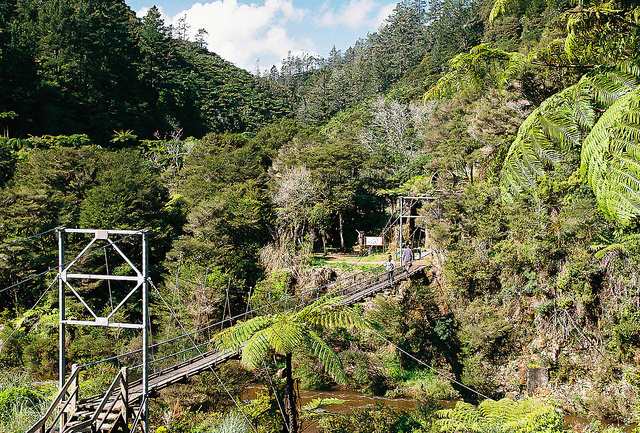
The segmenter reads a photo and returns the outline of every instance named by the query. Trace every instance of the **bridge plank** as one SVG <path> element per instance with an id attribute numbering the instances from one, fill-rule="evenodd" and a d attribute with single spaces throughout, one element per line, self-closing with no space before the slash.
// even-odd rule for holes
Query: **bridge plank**
<path id="1" fill-rule="evenodd" d="M 239 355 L 239 351 L 212 352 L 208 351 L 201 356 L 196 357 L 173 366 L 149 376 L 149 392 L 157 391 L 176 383 L 182 382 L 191 377 L 201 373 Z M 408 273 L 404 271 L 394 277 L 393 282 L 388 282 L 385 278 L 365 287 L 364 289 L 360 290 L 362 282 L 356 282 L 351 286 L 356 292 L 350 291 L 348 287 L 343 292 L 347 295 L 338 305 L 349 305 L 358 302 L 367 297 L 410 277 L 424 269 L 425 265 L 414 265 Z M 130 404 L 140 403 L 142 396 L 142 388 L 141 379 L 130 384 L 129 399 Z M 86 406 L 96 406 L 102 397 L 97 395 L 94 400 L 81 402 Z"/>

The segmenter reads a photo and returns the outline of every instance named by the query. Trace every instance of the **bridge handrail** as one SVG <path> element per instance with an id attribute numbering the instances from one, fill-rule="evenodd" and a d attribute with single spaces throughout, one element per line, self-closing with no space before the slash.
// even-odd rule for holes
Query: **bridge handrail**
<path id="1" fill-rule="evenodd" d="M 357 273 L 325 285 L 296 294 L 273 303 L 279 303 L 320 290 L 346 281 L 352 278 L 353 282 L 342 287 L 335 287 L 332 293 L 336 294 L 341 293 L 350 294 L 354 292 L 356 288 L 369 285 L 370 287 L 372 281 L 379 282 L 384 274 L 384 266 L 378 266 Z M 100 404 L 96 408 L 91 420 L 85 421 L 70 427 L 62 433 L 69 433 L 73 431 L 93 425 L 106 405 L 112 397 L 115 388 L 119 381 L 126 388 L 127 384 L 132 387 L 138 385 L 142 379 L 128 381 L 126 372 L 128 368 L 124 367 L 116 376 L 108 390 L 105 394 L 99 394 L 92 396 L 89 400 L 96 399 L 102 397 Z M 77 376 L 82 366 L 76 366 L 74 365 L 71 376 L 59 394 L 58 398 L 50 408 L 46 417 L 29 430 L 28 433 L 37 433 L 40 428 L 41 433 L 45 433 L 45 429 L 42 426 L 62 397 L 70 385 Z M 168 371 L 178 369 L 185 365 L 191 364 L 197 359 L 201 359 L 212 354 L 212 352 L 208 351 L 190 359 L 163 369 L 150 375 L 149 378 L 160 376 Z M 106 417 L 113 409 L 120 398 L 129 401 L 129 396 L 121 393 L 112 402 L 108 412 L 101 421 L 100 426 L 105 423 Z M 237 355 L 239 351 L 229 350 L 219 354 L 224 358 L 234 354 Z M 177 353 L 177 354 L 196 349 L 204 345 L 210 344 L 210 342 L 206 342 Z M 393 276 L 403 273 L 404 267 L 398 266 L 393 271 Z M 133 424 L 137 426 L 142 410 L 139 410 Z M 204 328 L 193 333 L 182 334 L 182 337 L 206 330 L 208 328 Z M 236 319 L 247 315 L 244 313 L 224 321 Z M 156 361 L 177 355 L 171 354 Z M 365 279 L 355 280 L 363 275 L 366 275 Z M 55 418 L 54 425 L 60 417 L 61 413 Z M 67 401 L 61 412 L 65 409 L 69 402 Z M 251 311 L 257 311 L 262 308 L 258 308 Z M 124 418 L 128 418 L 128 413 L 126 413 Z M 51 432 L 52 426 L 47 432 Z"/>
<path id="2" fill-rule="evenodd" d="M 354 281 L 356 277 L 374 270 L 379 271 L 385 267 L 382 265 L 354 274 L 323 286 L 288 297 L 281 300 L 276 301 L 271 305 L 288 300 L 298 296 L 312 292 L 321 288 L 325 288 L 338 282 L 342 282 L 353 277 Z M 347 286 L 335 289 L 335 293 L 353 292 L 353 288 L 365 285 L 372 281 L 380 281 L 380 276 L 385 273 L 379 273 L 374 276 L 348 285 Z M 209 342 L 205 342 L 198 345 L 190 347 L 186 349 L 166 356 L 153 361 L 156 362 L 181 354 L 188 351 L 196 349 L 201 346 L 209 344 Z M 207 351 L 185 361 L 178 365 L 185 365 L 191 363 L 194 359 L 201 358 L 212 352 Z M 224 320 L 226 321 L 231 321 L 245 315 L 245 313 Z M 393 272 L 401 273 L 403 268 L 396 267 Z M 161 370 L 159 373 L 173 369 L 175 366 Z M 260 307 L 251 311 L 257 311 L 264 307 Z M 185 336 L 190 334 L 182 334 Z"/>
<path id="3" fill-rule="evenodd" d="M 143 396 L 143 397 L 140 404 L 140 409 L 133 420 L 131 428 L 130 427 L 129 432 L 133 433 L 137 427 L 139 422 L 142 418 L 143 410 L 144 407 L 148 407 L 145 404 L 148 399 L 148 396 Z"/>
<path id="4" fill-rule="evenodd" d="M 384 268 L 384 265 L 380 265 L 375 267 L 367 269 L 361 271 L 339 279 L 321 286 L 310 289 L 281 299 L 271 303 L 271 305 L 276 305 L 290 300 L 299 297 L 318 291 L 329 288 L 330 286 L 339 284 L 348 279 L 357 277 L 357 276 Z M 151 350 L 168 343 L 190 336 L 198 334 L 202 332 L 230 321 L 235 320 L 248 314 L 246 312 L 237 315 L 230 318 L 224 319 L 215 323 L 194 331 L 177 336 L 148 347 Z M 91 363 L 83 364 L 82 367 L 87 367 L 97 365 L 101 363 L 122 358 L 122 357 L 131 355 L 142 352 L 142 349 L 137 349 L 132 351 Z M 251 310 L 250 312 L 256 312 L 269 307 L 269 305 L 265 305 Z"/>
<path id="5" fill-rule="evenodd" d="M 281 299 L 272 303 L 272 305 L 286 301 L 318 290 L 339 283 L 341 283 L 349 279 L 354 279 L 362 275 L 370 273 L 372 271 L 376 271 L 376 275 L 336 289 L 335 293 L 343 293 L 347 291 L 352 292 L 354 287 L 365 285 L 372 281 L 380 281 L 380 277 L 385 272 L 377 272 L 384 269 L 384 265 L 374 267 L 348 276 L 322 286 Z M 174 370 L 179 367 L 190 364 L 196 359 L 201 359 L 213 352 L 206 351 L 180 363 L 172 366 L 167 367 L 149 376 L 151 378 L 163 374 L 164 372 Z M 155 363 L 160 361 L 192 350 L 196 350 L 200 347 L 210 344 L 210 342 L 204 342 L 202 343 L 152 361 Z M 243 313 L 224 320 L 229 321 L 245 316 L 247 313 Z M 184 334 L 181 337 L 192 335 L 208 328 L 203 328 L 200 330 Z M 403 268 L 396 266 L 394 273 L 401 273 Z M 257 311 L 268 306 L 268 305 L 251 310 L 252 311 Z M 131 383 L 136 384 L 140 382 L 140 378 Z M 142 365 L 137 365 L 132 368 L 140 367 Z M 222 321 L 217 323 L 218 326 Z"/>
<path id="6" fill-rule="evenodd" d="M 127 378 L 127 368 L 123 367 L 118 373 L 112 382 L 94 413 L 90 419 L 70 427 L 63 431 L 63 433 L 68 433 L 80 430 L 93 425 L 97 421 L 99 416 L 116 389 L 116 386 L 122 383 L 126 386 Z M 120 392 L 111 405 L 108 412 L 105 414 L 98 427 L 95 431 L 99 431 L 105 421 L 107 416 L 113 409 L 118 400 L 122 397 L 122 392 Z"/>
<path id="7" fill-rule="evenodd" d="M 77 379 L 81 370 L 81 367 L 74 365 L 68 380 L 60 390 L 50 405 L 47 411 L 40 420 L 35 423 L 26 433 L 49 432 L 51 431 L 64 412 L 67 407 L 73 399 L 75 397 L 77 397 L 79 390 L 78 386 L 71 394 L 71 398 L 66 401 L 62 408 L 58 407 L 71 385 L 77 383 Z M 51 426 L 47 431 L 46 427 L 46 423 L 53 413 L 56 408 L 60 409 Z"/>

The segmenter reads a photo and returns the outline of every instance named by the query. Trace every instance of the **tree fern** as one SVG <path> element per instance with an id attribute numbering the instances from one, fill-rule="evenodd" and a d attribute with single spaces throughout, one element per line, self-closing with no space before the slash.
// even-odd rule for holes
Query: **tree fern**
<path id="1" fill-rule="evenodd" d="M 329 294 L 298 310 L 290 310 L 279 313 L 256 317 L 236 325 L 219 333 L 213 340 L 219 350 L 242 350 L 241 364 L 250 369 L 254 369 L 263 364 L 266 357 L 271 351 L 285 355 L 287 367 L 285 371 L 287 383 L 287 411 L 291 433 L 297 432 L 297 412 L 295 406 L 295 395 L 291 367 L 292 353 L 305 352 L 317 357 L 324 366 L 326 371 L 339 383 L 343 383 L 347 380 L 340 359 L 330 347 L 313 329 L 317 327 L 331 328 L 346 327 L 366 327 L 365 321 L 351 308 L 338 306 L 343 297 L 333 297 Z"/>
<path id="2" fill-rule="evenodd" d="M 601 261 L 606 255 L 613 253 L 619 253 L 628 256 L 632 255 L 638 248 L 640 244 L 640 234 L 636 233 L 629 234 L 625 234 L 621 232 L 616 232 L 613 238 L 602 238 L 603 243 L 590 245 L 590 249 L 595 251 L 594 258 Z"/>
<path id="3" fill-rule="evenodd" d="M 610 107 L 601 117 L 585 141 L 582 148 L 580 173 L 588 182 L 594 192 L 600 208 L 607 217 L 627 227 L 640 213 L 640 88 L 636 88 L 633 92 L 628 93 Z"/>
<path id="4" fill-rule="evenodd" d="M 425 101 L 449 98 L 463 91 L 478 90 L 482 88 L 486 80 L 493 80 L 497 82 L 503 82 L 507 79 L 516 75 L 524 69 L 531 58 L 520 53 L 510 53 L 492 48 L 486 43 L 471 48 L 469 52 L 458 54 L 448 62 L 450 68 L 449 72 L 439 79 L 433 87 L 427 91 L 424 97 Z"/>
<path id="5" fill-rule="evenodd" d="M 501 186 L 504 200 L 511 200 L 513 196 L 523 191 L 534 192 L 538 181 L 546 176 L 549 171 L 555 169 L 559 162 L 571 160 L 580 150 L 585 137 L 591 134 L 599 110 L 608 108 L 613 102 L 635 90 L 640 82 L 640 74 L 636 75 L 638 68 L 626 61 L 617 67 L 587 74 L 576 84 L 545 100 L 522 124 L 514 142 L 511 146 L 505 159 L 501 175 Z M 582 153 L 583 158 L 590 154 Z"/>
<path id="6" fill-rule="evenodd" d="M 560 161 L 566 160 L 569 153 L 579 151 L 581 139 L 593 124 L 595 113 L 589 99 L 589 93 L 583 80 L 544 101 L 521 125 L 515 140 L 511 146 L 505 159 L 501 175 L 501 186 L 504 198 L 509 201 L 512 196 L 523 191 L 533 192 L 538 181 L 545 176 L 546 172 L 555 168 Z"/>
<path id="7" fill-rule="evenodd" d="M 436 422 L 440 432 L 458 432 L 481 433 L 485 431 L 482 421 L 482 415 L 478 409 L 469 403 L 457 402 L 454 408 L 441 410 L 436 413 L 439 418 Z"/>
<path id="8" fill-rule="evenodd" d="M 513 8 L 518 5 L 518 2 L 511 0 L 495 0 L 492 9 L 490 13 L 489 20 L 490 24 L 493 24 L 494 20 L 500 16 L 505 15 L 509 9 Z"/>
<path id="9" fill-rule="evenodd" d="M 436 422 L 440 432 L 462 433 L 556 433 L 565 432 L 562 416 L 550 405 L 533 398 L 529 398 L 517 401 L 504 398 L 498 401 L 488 399 L 483 401 L 477 408 L 468 403 L 458 402 L 454 408 L 441 410 L 436 413 L 439 418 Z"/>
<path id="10" fill-rule="evenodd" d="M 614 64 L 636 56 L 640 47 L 640 41 L 637 30 L 640 23 L 640 8 L 626 10 L 618 9 L 616 4 L 612 2 L 605 2 L 579 11 L 570 11 L 566 13 L 567 23 L 567 35 L 565 43 L 565 51 L 569 60 L 583 64 Z"/>

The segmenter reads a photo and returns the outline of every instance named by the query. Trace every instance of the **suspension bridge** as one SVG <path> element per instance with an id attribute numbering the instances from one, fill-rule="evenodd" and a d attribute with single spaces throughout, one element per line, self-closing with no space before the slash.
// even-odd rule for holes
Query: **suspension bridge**
<path id="1" fill-rule="evenodd" d="M 211 342 L 211 332 L 278 306 L 281 311 L 301 307 L 327 294 L 343 297 L 339 305 L 351 305 L 415 276 L 424 275 L 424 264 L 418 261 L 407 267 L 395 267 L 390 278 L 383 266 L 377 266 L 351 274 L 325 285 L 276 300 L 257 308 L 248 308 L 242 313 L 189 333 L 182 327 L 182 334 L 149 346 L 148 286 L 152 287 L 177 322 L 178 318 L 148 276 L 146 231 L 73 230 L 61 228 L 59 232 L 59 250 L 60 254 L 58 270 L 60 314 L 59 324 L 60 340 L 60 388 L 46 413 L 27 433 L 120 432 L 132 432 L 139 428 L 148 433 L 148 400 L 165 387 L 182 382 L 205 371 L 211 371 L 224 387 L 214 367 L 240 355 L 239 351 L 217 351 Z M 140 329 L 143 334 L 143 348 L 102 360 L 82 365 L 73 365 L 67 377 L 64 350 L 65 325 L 85 325 Z M 107 317 L 99 317 L 84 301 L 72 284 L 74 279 L 88 280 L 129 281 L 135 284 L 133 289 Z M 80 259 L 90 253 L 90 248 L 99 241 L 118 252 L 136 275 L 117 276 L 70 272 Z M 107 363 L 113 364 L 132 359 L 140 360 L 141 356 L 143 363 L 128 367 L 121 367 L 106 390 L 95 395 L 81 396 L 82 372 L 97 365 Z M 142 292 L 143 313 L 142 324 L 115 322 L 115 312 L 137 292 Z M 126 256 L 112 239 L 113 235 L 142 236 L 142 252 L 139 266 Z M 89 234 L 94 237 L 75 259 L 66 261 L 64 237 L 68 232 Z M 65 295 L 70 290 L 88 310 L 94 320 L 78 320 L 64 317 Z M 173 348 L 177 346 L 181 348 L 168 354 L 162 348 Z M 163 355 L 154 358 L 154 353 Z"/>

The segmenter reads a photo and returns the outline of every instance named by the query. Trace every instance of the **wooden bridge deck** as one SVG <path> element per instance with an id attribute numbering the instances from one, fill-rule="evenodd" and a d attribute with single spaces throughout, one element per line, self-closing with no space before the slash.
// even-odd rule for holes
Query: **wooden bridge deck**
<path id="1" fill-rule="evenodd" d="M 200 355 L 155 373 L 149 375 L 149 392 L 158 391 L 173 384 L 184 382 L 189 378 L 195 376 L 228 360 L 239 356 L 239 352 L 235 351 L 215 352 L 208 351 Z M 359 282 L 345 288 L 345 297 L 338 305 L 350 305 L 361 301 L 366 298 L 400 282 L 422 271 L 426 267 L 421 264 L 414 264 L 408 272 L 403 271 L 395 275 L 392 282 L 388 281 L 385 274 L 358 291 Z M 130 403 L 135 403 L 140 401 L 142 397 L 142 387 L 141 380 L 130 383 L 129 394 Z M 86 406 L 97 406 L 100 400 L 100 396 L 94 396 L 91 400 L 81 402 Z M 351 290 L 352 286 L 357 290 Z"/>
<path id="2" fill-rule="evenodd" d="M 176 383 L 183 382 L 232 358 L 239 356 L 239 351 L 228 350 L 221 352 L 214 352 L 208 351 L 200 355 L 157 372 L 149 374 L 149 379 L 148 387 L 151 394 Z M 334 290 L 336 294 L 346 296 L 338 305 L 350 305 L 361 301 L 365 298 L 407 279 L 424 270 L 425 265 L 419 262 L 415 262 L 408 272 L 399 268 L 394 272 L 394 277 L 392 281 L 387 280 L 386 272 L 376 274 L 372 277 L 365 271 L 346 278 L 343 287 Z M 140 404 L 143 394 L 141 379 L 127 383 L 128 393 L 128 407 L 134 408 Z M 99 413 L 101 403 L 106 394 L 104 393 L 78 401 L 78 407 L 82 407 L 84 411 Z M 33 428 L 29 431 L 57 431 L 57 427 L 52 426 L 49 430 L 44 429 L 44 418 L 37 429 Z M 122 403 L 117 401 L 116 397 L 109 397 L 108 401 L 113 403 L 112 407 L 120 407 Z M 353 277 L 351 284 L 345 283 Z M 85 431 L 72 429 L 68 431 Z"/>
<path id="3" fill-rule="evenodd" d="M 173 384 L 180 383 L 228 360 L 239 356 L 239 352 L 230 350 L 222 352 L 212 352 L 208 351 L 200 355 L 153 374 L 149 374 L 149 392 L 158 391 Z M 388 281 L 385 276 L 360 290 L 349 290 L 350 287 L 359 285 L 357 283 L 346 288 L 345 298 L 338 305 L 350 305 L 361 301 L 366 298 L 400 282 L 423 270 L 426 266 L 417 264 L 410 268 L 408 273 L 404 271 L 394 276 L 392 283 Z M 130 403 L 140 402 L 142 395 L 142 382 L 138 380 L 131 384 L 129 392 Z M 94 402 L 85 402 L 86 405 L 98 405 L 98 398 Z"/>

